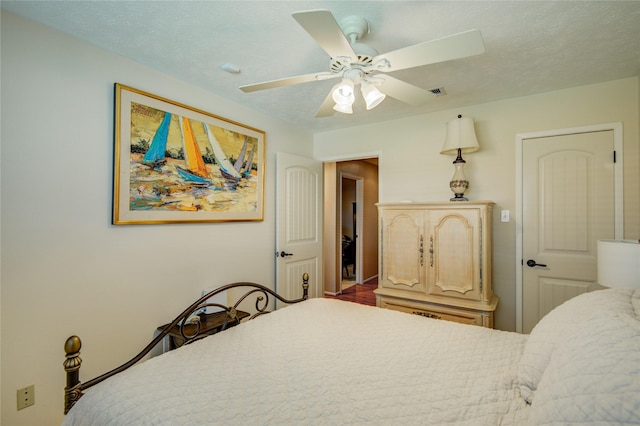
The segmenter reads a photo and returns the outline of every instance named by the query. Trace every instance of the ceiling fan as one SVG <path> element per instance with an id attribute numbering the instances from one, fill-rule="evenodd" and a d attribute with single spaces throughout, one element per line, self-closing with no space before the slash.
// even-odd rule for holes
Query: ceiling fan
<path id="1" fill-rule="evenodd" d="M 341 82 L 333 87 L 317 112 L 316 117 L 331 116 L 335 112 L 352 113 L 355 86 L 360 85 L 368 109 L 372 109 L 380 103 L 387 95 L 411 105 L 420 105 L 435 96 L 431 91 L 420 88 L 386 74 L 395 71 L 482 54 L 485 50 L 482 36 L 479 30 L 472 30 L 425 42 L 381 54 L 366 44 L 357 42 L 369 31 L 369 25 L 366 19 L 356 16 L 346 18 L 339 24 L 329 10 L 313 10 L 293 13 L 293 17 L 330 56 L 330 70 L 242 86 L 240 88 L 244 93 L 334 78 L 342 78 Z"/>

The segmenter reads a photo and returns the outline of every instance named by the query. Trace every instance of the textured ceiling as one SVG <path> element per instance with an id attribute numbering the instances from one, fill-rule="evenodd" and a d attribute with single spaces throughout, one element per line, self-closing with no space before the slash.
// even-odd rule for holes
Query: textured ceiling
<path id="1" fill-rule="evenodd" d="M 263 1 L 3 1 L 1 8 L 52 27 L 204 89 L 222 97 L 315 132 L 347 127 L 485 102 L 640 75 L 640 1 Z M 329 9 L 338 21 L 354 14 L 370 21 L 370 34 L 361 40 L 382 53 L 471 29 L 481 30 L 487 51 L 482 55 L 395 72 L 393 76 L 425 89 L 444 87 L 447 94 L 418 107 L 412 107 L 389 97 L 375 110 L 365 111 L 361 101 L 356 101 L 353 116 L 337 113 L 330 117 L 313 118 L 335 81 L 320 81 L 250 93 L 239 91 L 238 86 L 328 70 L 329 57 L 291 16 L 292 12 L 313 9 Z M 237 74 L 229 74 L 219 67 L 224 63 L 232 63 L 242 70 Z"/>

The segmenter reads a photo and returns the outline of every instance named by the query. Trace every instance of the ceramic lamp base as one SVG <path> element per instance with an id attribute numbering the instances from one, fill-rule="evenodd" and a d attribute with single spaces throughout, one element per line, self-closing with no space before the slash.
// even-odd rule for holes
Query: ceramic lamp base
<path id="1" fill-rule="evenodd" d="M 449 201 L 469 201 L 464 196 L 465 191 L 469 188 L 469 182 L 466 178 L 463 171 L 465 163 L 464 160 L 459 159 L 457 162 L 454 162 L 455 172 L 453 176 L 450 181 L 450 189 L 456 196 Z"/>

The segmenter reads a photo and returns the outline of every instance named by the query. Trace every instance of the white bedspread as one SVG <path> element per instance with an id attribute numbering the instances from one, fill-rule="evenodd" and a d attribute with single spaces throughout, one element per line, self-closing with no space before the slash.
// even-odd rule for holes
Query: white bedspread
<path id="1" fill-rule="evenodd" d="M 147 361 L 90 389 L 67 415 L 64 425 L 164 425 L 363 424 L 442 425 L 449 424 L 490 425 L 526 423 L 529 410 L 516 383 L 517 367 L 527 336 L 437 320 L 330 299 L 312 299 L 288 307 Z"/>

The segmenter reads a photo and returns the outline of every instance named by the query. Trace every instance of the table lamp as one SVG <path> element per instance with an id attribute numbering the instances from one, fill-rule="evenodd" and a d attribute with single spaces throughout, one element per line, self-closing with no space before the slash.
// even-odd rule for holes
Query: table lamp
<path id="1" fill-rule="evenodd" d="M 444 145 L 440 153 L 446 155 L 452 155 L 457 154 L 457 158 L 453 162 L 455 169 L 454 174 L 450 182 L 450 189 L 456 195 L 449 201 L 469 201 L 464 196 L 464 192 L 469 188 L 469 182 L 464 174 L 464 166 L 466 163 L 461 154 L 477 151 L 479 147 L 474 128 L 474 123 L 472 119 L 458 115 L 457 119 L 452 120 L 447 123 L 447 133 Z"/>

